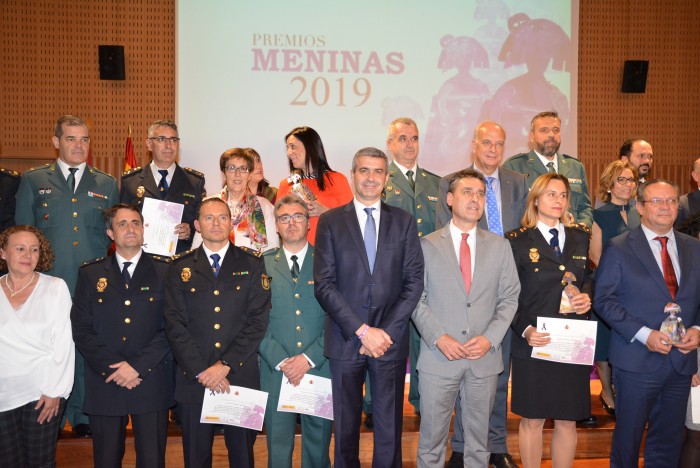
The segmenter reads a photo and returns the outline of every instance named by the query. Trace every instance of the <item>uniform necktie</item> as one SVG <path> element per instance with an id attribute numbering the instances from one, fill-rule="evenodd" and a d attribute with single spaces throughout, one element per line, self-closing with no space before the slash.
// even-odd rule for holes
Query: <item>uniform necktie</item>
<path id="1" fill-rule="evenodd" d="M 461 233 L 462 241 L 460 244 L 460 269 L 464 283 L 467 294 L 470 292 L 471 284 L 472 280 L 471 267 L 471 255 L 470 248 L 467 242 L 467 239 L 469 235 L 468 233 Z"/>
<path id="2" fill-rule="evenodd" d="M 72 168 L 72 167 L 68 169 L 70 173 L 69 174 L 67 180 L 67 182 L 70 188 L 72 193 L 75 193 L 75 189 L 76 185 L 75 180 L 75 174 L 78 170 L 78 168 Z"/>
<path id="3" fill-rule="evenodd" d="M 407 178 L 410 185 L 413 190 L 415 191 L 415 181 L 413 177 L 414 173 L 412 170 L 408 170 L 406 173 Z"/>
<path id="4" fill-rule="evenodd" d="M 212 270 L 215 276 L 218 276 L 219 270 L 220 272 L 220 267 L 219 260 L 221 259 L 220 255 L 215 253 L 216 254 L 211 254 L 210 257 L 212 260 Z"/>
<path id="5" fill-rule="evenodd" d="M 552 162 L 550 162 L 546 165 L 548 169 L 549 174 L 550 173 L 556 173 L 556 171 L 554 167 L 554 163 Z"/>
<path id="6" fill-rule="evenodd" d="M 123 278 L 125 282 L 125 284 L 128 288 L 129 281 L 130 283 L 131 276 L 128 270 L 129 266 L 132 265 L 132 262 L 125 262 L 123 263 L 122 274 Z"/>
<path id="7" fill-rule="evenodd" d="M 169 187 L 167 181 L 168 170 L 158 170 L 158 171 L 161 175 L 161 179 L 158 185 L 159 191 L 160 189 L 161 197 L 164 199 L 167 195 L 168 189 Z"/>
<path id="8" fill-rule="evenodd" d="M 557 228 L 553 228 L 548 231 L 554 236 L 550 239 L 549 243 L 552 248 L 555 252 L 561 261 L 562 253 L 559 244 L 559 238 L 558 240 L 559 232 Z"/>
<path id="9" fill-rule="evenodd" d="M 490 231 L 503 237 L 503 229 L 501 220 L 501 216 L 499 211 L 495 192 L 492 185 L 495 179 L 494 177 L 486 177 L 487 184 L 486 187 L 486 203 L 488 227 Z"/>
<path id="10" fill-rule="evenodd" d="M 370 271 L 372 274 L 376 255 L 376 225 L 371 212 L 376 208 L 364 208 L 364 210 L 367 214 L 367 218 L 364 233 L 364 242 L 369 265 Z"/>
<path id="11" fill-rule="evenodd" d="M 291 255 L 292 264 L 291 273 L 292 277 L 295 282 L 298 280 L 300 269 L 299 265 L 297 261 L 299 256 L 295 255 Z"/>
<path id="12" fill-rule="evenodd" d="M 660 236 L 653 238 L 660 242 L 662 247 L 661 254 L 662 267 L 664 279 L 668 289 L 674 301 L 678 288 L 677 280 L 670 255 L 667 248 L 668 237 L 664 236 Z"/>

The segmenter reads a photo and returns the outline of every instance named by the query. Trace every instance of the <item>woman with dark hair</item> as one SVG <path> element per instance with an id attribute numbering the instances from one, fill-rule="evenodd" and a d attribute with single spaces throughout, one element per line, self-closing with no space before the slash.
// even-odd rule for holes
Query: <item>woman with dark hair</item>
<path id="1" fill-rule="evenodd" d="M 605 169 L 599 182 L 598 197 L 604 204 L 593 211 L 593 222 L 589 256 L 595 266 L 599 263 L 603 251 L 609 240 L 623 233 L 636 228 L 641 224 L 641 219 L 637 211 L 630 203 L 636 194 L 638 179 L 636 168 L 627 162 L 621 160 L 617 160 L 608 165 Z M 598 318 L 597 338 L 595 354 L 595 362 L 602 389 L 599 397 L 603 407 L 611 416 L 615 416 L 615 397 L 612 385 L 612 373 L 608 358 L 608 350 L 611 333 L 610 327 L 603 321 Z"/>
<path id="2" fill-rule="evenodd" d="M 264 197 L 274 205 L 277 192 L 277 188 L 270 185 L 269 181 L 265 179 L 263 166 L 260 155 L 253 148 L 244 148 L 244 151 L 253 157 L 254 163 L 254 168 L 252 172 L 248 186 L 251 193 L 255 195 Z"/>
<path id="3" fill-rule="evenodd" d="M 66 283 L 61 279 L 40 273 L 51 270 L 55 256 L 48 241 L 39 230 L 31 226 L 19 225 L 7 229 L 0 234 L 0 269 L 9 271 L 0 278 L 0 342 L 0 442 L 0 456 L 3 466 L 21 467 L 26 466 L 55 466 L 55 452 L 62 412 L 73 385 L 75 351 L 72 339 L 70 319 L 71 297 Z"/>
<path id="4" fill-rule="evenodd" d="M 314 243 L 318 217 L 327 210 L 349 203 L 353 198 L 352 190 L 346 177 L 330 168 L 320 136 L 312 127 L 297 127 L 287 134 L 285 138 L 290 171 L 290 177 L 281 181 L 277 194 L 277 198 L 281 198 L 291 191 L 300 196 L 309 205 L 310 227 L 307 237 L 310 243 Z"/>
<path id="5" fill-rule="evenodd" d="M 519 444 L 523 468 L 540 467 L 543 448 L 543 427 L 546 419 L 554 419 L 551 449 L 553 466 L 572 466 L 575 454 L 577 441 L 576 421 L 590 417 L 590 399 L 589 366 L 545 361 L 531 357 L 533 348 L 545 346 L 551 342 L 550 334 L 537 328 L 537 317 L 577 319 L 585 319 L 590 308 L 593 287 L 592 274 L 588 261 L 589 235 L 588 229 L 577 225 L 568 225 L 568 209 L 571 190 L 567 178 L 559 174 L 547 173 L 536 179 L 529 193 L 521 228 L 507 234 L 512 247 L 521 285 L 518 308 L 512 324 L 512 387 L 511 410 L 522 417 L 519 429 Z M 564 294 L 564 274 L 574 274 L 573 283 L 580 291 L 569 296 Z M 562 314 L 562 305 L 568 306 L 572 313 Z"/>
<path id="6" fill-rule="evenodd" d="M 211 197 L 221 198 L 227 203 L 231 212 L 232 226 L 229 239 L 237 246 L 256 253 L 265 252 L 279 247 L 279 237 L 276 228 L 273 205 L 264 197 L 252 193 L 250 189 L 250 179 L 255 166 L 254 157 L 258 153 L 251 148 L 230 148 L 221 155 L 219 163 L 221 171 L 225 178 L 225 184 L 220 193 Z M 198 247 L 202 242 L 201 234 L 197 232 L 193 239 L 192 249 Z"/>

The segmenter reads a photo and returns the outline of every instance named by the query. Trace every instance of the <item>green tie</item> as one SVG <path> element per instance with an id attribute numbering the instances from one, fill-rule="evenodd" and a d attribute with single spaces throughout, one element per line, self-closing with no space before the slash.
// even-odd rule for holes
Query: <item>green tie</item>
<path id="1" fill-rule="evenodd" d="M 414 173 L 412 170 L 408 170 L 406 173 L 407 179 L 413 190 L 415 190 L 415 182 L 413 177 Z"/>
<path id="2" fill-rule="evenodd" d="M 547 163 L 548 172 L 551 173 L 556 173 L 553 162 L 548 162 L 550 163 Z"/>
<path id="3" fill-rule="evenodd" d="M 75 193 L 75 174 L 78 170 L 78 168 L 69 168 L 70 173 L 67 179 L 68 184 L 71 189 L 71 193 Z"/>

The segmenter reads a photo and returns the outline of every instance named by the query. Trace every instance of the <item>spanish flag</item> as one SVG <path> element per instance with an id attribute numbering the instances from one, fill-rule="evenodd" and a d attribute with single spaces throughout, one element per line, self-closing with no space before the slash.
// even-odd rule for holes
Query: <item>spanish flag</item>
<path id="1" fill-rule="evenodd" d="M 126 142 L 125 154 L 124 167 L 124 171 L 129 171 L 137 166 L 136 158 L 132 138 L 132 128 L 130 124 L 128 127 L 128 136 Z"/>

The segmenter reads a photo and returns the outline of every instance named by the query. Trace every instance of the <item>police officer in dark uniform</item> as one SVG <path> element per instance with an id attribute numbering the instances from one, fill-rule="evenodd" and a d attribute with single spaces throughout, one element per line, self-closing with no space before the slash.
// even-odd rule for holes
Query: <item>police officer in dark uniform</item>
<path id="1" fill-rule="evenodd" d="M 211 466 L 214 425 L 200 423 L 204 391 L 230 392 L 230 385 L 260 389 L 260 376 L 257 355 L 258 347 L 267 329 L 270 306 L 270 278 L 266 275 L 263 259 L 245 252 L 228 241 L 232 223 L 229 207 L 224 200 L 217 197 L 203 200 L 195 226 L 202 236 L 203 244 L 198 248 L 174 257 L 168 274 L 165 316 L 166 332 L 177 365 L 175 395 L 179 407 L 183 436 L 185 467 L 198 467 Z M 231 467 L 254 467 L 253 446 L 257 433 L 253 430 L 227 425 L 223 429 Z"/>
<path id="2" fill-rule="evenodd" d="M 122 176 L 120 199 L 121 203 L 129 203 L 142 207 L 145 196 L 184 205 L 182 222 L 175 227 L 179 239 L 176 249 L 176 254 L 191 248 L 194 231 L 194 221 L 201 202 L 206 193 L 204 175 L 192 169 L 181 167 L 176 161 L 178 154 L 180 140 L 175 122 L 168 120 L 157 120 L 150 125 L 146 145 L 152 156 L 152 162 L 145 167 L 138 167 L 126 172 Z"/>
<path id="3" fill-rule="evenodd" d="M 115 256 L 97 259 L 83 265 L 80 270 L 71 315 L 73 337 L 77 347 L 85 357 L 85 412 L 90 415 L 95 466 L 120 468 L 125 449 L 126 427 L 130 417 L 135 441 L 137 466 L 164 467 L 168 420 L 168 409 L 173 403 L 174 382 L 172 357 L 164 330 L 163 313 L 165 298 L 165 288 L 169 259 L 142 252 L 144 233 L 143 218 L 137 206 L 118 204 L 106 211 L 104 217 L 108 235 L 116 245 Z"/>
<path id="4" fill-rule="evenodd" d="M 60 156 L 54 163 L 24 172 L 18 189 L 15 218 L 16 224 L 32 225 L 40 229 L 49 240 L 57 253 L 53 268 L 49 273 L 64 280 L 73 296 L 79 268 L 83 262 L 105 255 L 111 242 L 105 232 L 102 212 L 118 202 L 118 188 L 115 178 L 86 164 L 90 142 L 89 129 L 81 118 L 71 115 L 64 115 L 57 120 L 52 141 Z M 74 386 L 66 407 L 65 416 L 77 436 L 87 437 L 91 435 L 88 417 L 83 411 L 84 382 L 83 375 L 83 357 L 77 351 Z"/>
<path id="5" fill-rule="evenodd" d="M 16 200 L 15 196 L 20 184 L 20 174 L 13 170 L 0 168 L 0 231 L 15 224 L 14 220 L 15 214 Z"/>

